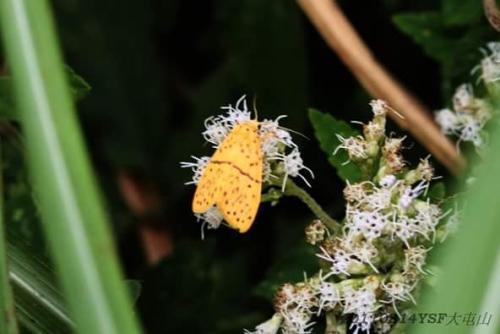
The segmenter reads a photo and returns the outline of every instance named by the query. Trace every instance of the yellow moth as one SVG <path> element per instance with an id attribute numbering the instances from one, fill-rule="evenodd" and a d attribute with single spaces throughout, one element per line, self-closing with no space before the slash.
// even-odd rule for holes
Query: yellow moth
<path id="1" fill-rule="evenodd" d="M 192 204 L 192 212 L 200 214 L 205 212 L 215 205 L 223 215 L 225 220 L 232 228 L 237 229 L 241 233 L 248 231 L 256 217 L 261 198 L 263 163 L 263 155 L 261 149 L 261 138 L 259 134 L 259 122 L 255 120 L 249 120 L 235 125 L 228 135 L 219 146 L 207 164 L 198 183 Z"/>

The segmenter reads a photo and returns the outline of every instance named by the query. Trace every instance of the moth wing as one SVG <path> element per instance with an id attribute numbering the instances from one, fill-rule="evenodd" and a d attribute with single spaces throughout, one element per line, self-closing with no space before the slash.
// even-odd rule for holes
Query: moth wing
<path id="1" fill-rule="evenodd" d="M 224 177 L 226 183 L 216 203 L 220 210 L 223 214 L 226 221 L 230 226 L 236 229 L 241 233 L 246 232 L 251 226 L 256 216 L 260 204 L 261 196 L 261 182 L 257 182 L 241 174 L 238 170 L 227 164 L 228 169 Z"/>
<path id="2" fill-rule="evenodd" d="M 262 172 L 263 166 L 260 137 L 258 133 L 258 123 L 255 121 L 250 121 L 236 126 L 231 132 L 212 158 L 223 166 L 222 190 L 218 194 L 216 204 L 222 212 L 227 223 L 232 227 L 243 233 L 249 229 L 255 219 L 260 204 L 262 183 Z"/>
<path id="3" fill-rule="evenodd" d="M 195 213 L 204 213 L 215 204 L 219 195 L 222 184 L 219 182 L 224 179 L 223 175 L 225 171 L 222 165 L 213 164 L 211 159 L 208 163 L 199 181 L 193 198 L 192 205 L 192 211 Z"/>
<path id="4" fill-rule="evenodd" d="M 262 181 L 262 172 L 263 166 L 260 137 L 258 133 L 258 121 L 249 121 L 244 123 L 236 125 L 221 144 L 208 163 L 199 182 L 193 199 L 192 208 L 194 213 L 203 213 L 215 204 L 223 214 L 226 221 L 229 225 L 243 233 L 249 229 L 255 218 L 260 204 Z"/>
<path id="5" fill-rule="evenodd" d="M 243 173 L 248 175 L 249 177 L 261 182 L 262 178 L 262 163 L 261 140 L 258 131 L 258 121 L 248 121 L 241 124 L 236 125 L 221 144 L 214 154 L 211 160 L 215 161 L 229 163 L 233 165 Z"/>

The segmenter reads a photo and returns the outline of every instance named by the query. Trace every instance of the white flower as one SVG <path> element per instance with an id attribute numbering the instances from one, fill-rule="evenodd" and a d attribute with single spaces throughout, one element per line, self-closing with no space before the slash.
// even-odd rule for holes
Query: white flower
<path id="1" fill-rule="evenodd" d="M 400 151 L 402 147 L 403 143 L 406 138 L 406 135 L 405 137 L 397 138 L 387 138 L 384 143 L 383 150 L 386 154 L 398 154 Z"/>
<path id="2" fill-rule="evenodd" d="M 282 191 L 285 191 L 286 182 L 289 176 L 294 177 L 299 177 L 305 182 L 307 186 L 311 186 L 305 177 L 300 173 L 302 170 L 306 170 L 313 179 L 314 175 L 311 169 L 310 169 L 304 165 L 298 148 L 294 148 L 290 153 L 286 154 L 281 153 L 277 153 L 273 156 L 268 159 L 271 160 L 276 160 L 282 162 L 283 172 L 284 175 L 282 183 Z"/>
<path id="3" fill-rule="evenodd" d="M 335 284 L 327 281 L 322 277 L 320 271 L 320 281 L 317 287 L 317 291 L 319 296 L 319 304 L 318 308 L 317 315 L 320 315 L 321 311 L 326 310 L 327 311 L 333 309 L 342 299 L 340 291 Z"/>
<path id="4" fill-rule="evenodd" d="M 419 233 L 426 236 L 421 227 L 416 224 L 415 223 L 414 219 L 410 218 L 405 215 L 402 215 L 396 218 L 396 217 L 392 220 L 391 225 L 392 233 L 394 234 L 405 243 L 408 248 L 409 246 L 409 240 L 415 237 Z"/>
<path id="5" fill-rule="evenodd" d="M 251 120 L 251 111 L 248 110 L 246 102 L 245 95 L 243 95 L 237 102 L 234 107 L 230 105 L 221 107 L 221 109 L 226 110 L 226 114 L 210 117 L 205 120 L 205 130 L 202 134 L 206 141 L 212 143 L 214 147 L 218 147 L 222 141 L 226 138 L 227 134 L 233 129 L 235 125 Z"/>
<path id="6" fill-rule="evenodd" d="M 389 188 L 393 186 L 396 183 L 397 179 L 395 175 L 389 174 L 390 175 L 386 175 L 380 179 L 379 184 L 381 187 L 385 188 Z"/>
<path id="7" fill-rule="evenodd" d="M 414 187 L 407 186 L 405 187 L 401 196 L 399 200 L 399 204 L 402 209 L 406 209 L 412 204 L 413 200 L 420 196 L 423 192 L 427 190 L 429 186 L 428 182 L 424 180 L 422 180 Z"/>
<path id="8" fill-rule="evenodd" d="M 282 315 L 278 313 L 275 313 L 272 318 L 261 324 L 257 326 L 256 327 L 254 331 L 252 331 L 244 330 L 244 334 L 277 334 L 283 319 Z"/>
<path id="9" fill-rule="evenodd" d="M 387 111 L 389 108 L 388 103 L 383 100 L 377 99 L 375 99 L 370 102 L 370 105 L 372 109 L 373 114 L 376 116 L 384 115 L 388 112 Z"/>
<path id="10" fill-rule="evenodd" d="M 270 177 L 273 177 L 270 162 L 275 160 L 282 162 L 284 176 L 282 186 L 282 191 L 284 191 L 287 179 L 289 176 L 294 177 L 300 177 L 309 187 L 310 185 L 306 178 L 301 173 L 302 170 L 306 170 L 313 179 L 314 175 L 312 171 L 304 165 L 298 146 L 294 143 L 289 132 L 279 126 L 278 121 L 286 116 L 280 116 L 273 121 L 265 120 L 260 123 L 259 134 L 261 138 L 261 147 L 265 158 L 263 179 L 268 181 Z M 285 148 L 292 148 L 291 152 L 287 153 L 285 152 Z"/>
<path id="11" fill-rule="evenodd" d="M 202 134 L 202 135 L 206 141 L 212 143 L 216 148 L 225 138 L 230 130 L 221 120 L 219 117 L 210 117 L 205 120 L 204 124 L 206 129 Z"/>
<path id="12" fill-rule="evenodd" d="M 438 205 L 430 203 L 429 201 L 417 201 L 415 205 L 415 209 L 417 210 L 417 214 L 413 218 L 414 224 L 422 228 L 422 230 L 425 235 L 434 234 L 436 225 L 439 223 L 442 217 L 441 214 L 442 212 Z"/>
<path id="13" fill-rule="evenodd" d="M 462 84 L 457 88 L 453 97 L 453 105 L 456 112 L 465 112 L 471 109 L 474 102 L 474 96 L 472 86 L 469 84 Z"/>
<path id="14" fill-rule="evenodd" d="M 300 177 L 309 187 L 311 186 L 307 180 L 304 176 L 300 174 L 301 170 L 305 170 L 309 173 L 312 178 L 314 178 L 314 175 L 311 169 L 310 169 L 304 165 L 299 150 L 295 147 L 289 154 L 283 155 L 277 155 L 277 160 L 282 160 L 284 167 L 284 173 L 285 175 L 283 179 L 282 191 L 284 191 L 286 183 L 288 176 L 295 177 Z"/>
<path id="15" fill-rule="evenodd" d="M 340 142 L 340 146 L 339 144 L 333 153 L 334 156 L 338 151 L 338 150 L 342 149 L 346 150 L 349 156 L 349 159 L 354 160 L 359 160 L 368 158 L 367 151 L 367 144 L 365 140 L 361 137 L 351 137 L 345 138 L 338 134 L 336 136 Z"/>
<path id="16" fill-rule="evenodd" d="M 363 235 L 367 241 L 371 241 L 379 237 L 386 226 L 388 221 L 387 217 L 383 214 L 379 212 L 375 211 L 371 212 L 361 211 L 356 211 L 352 216 L 352 222 L 348 225 L 350 233 L 358 233 Z"/>
<path id="17" fill-rule="evenodd" d="M 224 219 L 222 212 L 215 206 L 210 207 L 206 212 L 200 214 L 196 213 L 195 216 L 196 217 L 198 221 L 202 220 L 202 239 L 204 239 L 204 229 L 205 225 L 208 229 L 215 229 L 219 228 Z"/>
<path id="18" fill-rule="evenodd" d="M 408 284 L 401 282 L 391 282 L 386 284 L 382 282 L 382 288 L 388 296 L 390 298 L 387 302 L 392 304 L 395 311 L 397 315 L 401 318 L 401 316 L 397 308 L 396 303 L 397 301 L 404 302 L 410 301 L 416 305 L 416 302 L 411 293 L 415 285 L 412 286 Z"/>
<path id="19" fill-rule="evenodd" d="M 343 193 L 345 198 L 348 202 L 357 203 L 363 201 L 366 195 L 366 192 L 364 188 L 364 183 L 360 183 L 350 184 L 347 180 L 347 185 L 344 189 Z"/>
<path id="20" fill-rule="evenodd" d="M 347 244 L 349 245 L 345 247 L 358 259 L 362 262 L 368 264 L 372 268 L 374 272 L 378 273 L 378 270 L 372 262 L 372 259 L 377 256 L 378 252 L 377 248 L 370 242 L 353 242 L 353 240 L 349 238 L 345 240 L 344 245 Z"/>
<path id="21" fill-rule="evenodd" d="M 227 111 L 225 116 L 221 116 L 223 123 L 230 128 L 233 128 L 237 124 L 251 120 L 251 113 L 248 109 L 246 101 L 246 96 L 244 95 L 237 101 L 235 106 L 229 105 L 220 108 Z"/>
<path id="22" fill-rule="evenodd" d="M 481 75 L 481 79 L 487 84 L 497 82 L 500 78 L 500 43 L 496 42 L 491 42 L 487 44 L 488 51 L 483 50 L 484 56 L 480 63 Z"/>
<path id="23" fill-rule="evenodd" d="M 355 315 L 351 324 L 350 329 L 353 329 L 353 333 L 357 333 L 360 331 L 369 331 L 370 328 L 374 320 L 374 312 L 376 309 L 376 303 L 377 301 L 375 293 L 375 287 L 369 284 L 365 284 L 364 286 L 356 290 L 350 286 L 345 286 L 343 290 L 344 306 L 344 314 L 350 313 Z"/>
<path id="24" fill-rule="evenodd" d="M 471 142 L 477 147 L 481 146 L 483 141 L 482 140 L 480 132 L 481 132 L 483 125 L 481 122 L 472 115 L 465 114 L 467 115 L 461 115 L 460 119 L 461 123 L 461 129 L 458 135 L 459 137 L 459 141 Z"/>
<path id="25" fill-rule="evenodd" d="M 451 110 L 449 109 L 443 109 L 436 112 L 435 115 L 436 122 L 438 123 L 443 133 L 448 135 L 455 134 L 459 128 L 457 115 Z"/>
<path id="26" fill-rule="evenodd" d="M 209 157 L 203 157 L 199 158 L 192 156 L 192 158 L 196 161 L 194 162 L 180 162 L 181 168 L 191 168 L 193 172 L 192 181 L 187 182 L 185 183 L 186 185 L 191 184 L 198 184 L 199 181 L 202 175 L 204 170 L 210 159 Z"/>
<path id="27" fill-rule="evenodd" d="M 262 151 L 264 155 L 271 157 L 278 153 L 278 145 L 281 144 L 287 147 L 295 148 L 297 146 L 293 141 L 291 136 L 289 132 L 279 126 L 279 120 L 287 116 L 284 115 L 278 117 L 273 121 L 269 120 L 265 120 L 260 123 L 259 134 L 262 139 Z"/>
<path id="28" fill-rule="evenodd" d="M 427 274 L 423 268 L 425 264 L 426 256 L 428 250 L 421 246 L 411 247 L 405 250 L 405 262 L 404 266 L 403 275 L 414 272 L 415 270 L 423 274 Z"/>
<path id="29" fill-rule="evenodd" d="M 312 333 L 312 327 L 315 323 L 310 322 L 312 315 L 309 313 L 300 310 L 296 308 L 294 308 L 281 313 L 283 317 L 282 330 L 282 334 L 308 334 Z"/>
<path id="30" fill-rule="evenodd" d="M 375 319 L 375 317 L 373 313 L 368 313 L 364 314 L 356 314 L 351 323 L 349 327 L 349 329 L 353 329 L 353 334 L 357 334 L 359 331 L 363 332 L 367 332 L 369 333 L 373 323 Z"/>
<path id="31" fill-rule="evenodd" d="M 312 322 L 310 322 L 313 313 L 312 309 L 317 305 L 316 291 L 307 283 L 301 283 L 294 285 L 287 283 L 281 287 L 276 296 L 275 307 L 281 316 L 283 320 L 281 325 L 282 333 L 287 333 L 294 334 L 298 333 L 303 334 L 311 333 Z"/>
<path id="32" fill-rule="evenodd" d="M 287 283 L 280 288 L 277 294 L 276 302 L 276 306 L 282 313 L 289 309 L 294 308 L 304 311 L 309 312 L 316 304 L 316 296 L 314 290 L 307 284 L 301 283 L 294 285 Z"/>
<path id="33" fill-rule="evenodd" d="M 330 262 L 331 266 L 330 271 L 325 277 L 325 279 L 332 275 L 341 273 L 347 275 L 351 275 L 348 271 L 351 266 L 360 263 L 359 261 L 354 258 L 351 254 L 342 249 L 338 248 L 334 249 L 333 254 L 331 254 L 325 250 L 327 249 L 320 247 L 322 253 L 315 255 L 328 262 Z"/>
<path id="34" fill-rule="evenodd" d="M 384 188 L 378 189 L 380 188 L 373 187 L 373 192 L 365 197 L 364 202 L 373 210 L 379 211 L 389 207 L 391 203 L 392 191 L 391 189 Z"/>

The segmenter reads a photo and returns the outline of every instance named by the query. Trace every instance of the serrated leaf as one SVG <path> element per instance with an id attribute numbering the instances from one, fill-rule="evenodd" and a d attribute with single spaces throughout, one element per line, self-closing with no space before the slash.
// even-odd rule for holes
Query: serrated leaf
<path id="1" fill-rule="evenodd" d="M 455 31 L 449 29 L 444 22 L 443 15 L 435 11 L 429 11 L 425 12 L 398 14 L 393 17 L 393 21 L 400 30 L 412 37 L 415 42 L 421 46 L 427 55 L 436 60 L 442 65 L 442 72 L 444 80 L 444 87 L 448 90 L 447 95 L 451 94 L 451 88 L 470 78 L 470 71 L 477 63 L 481 57 L 479 50 L 484 44 L 495 37 L 492 31 L 488 26 L 482 25 L 474 25 L 470 27 L 460 29 L 459 34 Z"/>
<path id="2" fill-rule="evenodd" d="M 450 54 L 454 50 L 450 49 L 451 41 L 443 35 L 443 28 L 440 14 L 437 12 L 422 12 L 420 13 L 409 13 L 394 15 L 393 21 L 399 29 L 413 38 L 416 43 L 420 44 L 428 55 L 441 62 L 446 62 Z"/>
<path id="3" fill-rule="evenodd" d="M 315 135 L 320 144 L 321 149 L 327 154 L 328 160 L 336 169 L 339 176 L 343 181 L 356 182 L 361 178 L 362 174 L 358 166 L 352 163 L 345 164 L 348 159 L 347 153 L 343 150 L 338 150 L 335 155 L 333 153 L 340 144 L 337 134 L 345 138 L 360 135 L 359 131 L 354 130 L 347 122 L 335 119 L 332 115 L 324 113 L 314 109 L 309 109 L 309 118 L 314 129 Z"/>
<path id="4" fill-rule="evenodd" d="M 464 25 L 478 22 L 483 15 L 483 9 L 481 1 L 473 0 L 442 0 L 442 9 L 443 21 L 445 25 L 450 26 Z"/>

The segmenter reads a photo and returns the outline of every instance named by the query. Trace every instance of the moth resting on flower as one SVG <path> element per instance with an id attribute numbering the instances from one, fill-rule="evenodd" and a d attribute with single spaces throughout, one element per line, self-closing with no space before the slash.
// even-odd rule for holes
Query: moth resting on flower
<path id="1" fill-rule="evenodd" d="M 261 199 L 262 185 L 272 179 L 281 181 L 284 190 L 288 176 L 294 177 L 299 176 L 309 185 L 306 179 L 299 172 L 305 168 L 313 177 L 312 171 L 304 166 L 297 146 L 292 140 L 290 133 L 279 126 L 278 122 L 283 116 L 278 117 L 275 121 L 265 120 L 260 122 L 252 118 L 244 96 L 239 99 L 234 107 L 230 105 L 222 108 L 227 111 L 226 114 L 208 118 L 205 122 L 206 130 L 202 133 L 205 140 L 213 145 L 216 150 L 212 157 L 194 158 L 196 162 L 183 162 L 180 166 L 190 168 L 194 171 L 193 181 L 187 183 L 197 185 L 192 204 L 192 209 L 196 217 L 204 221 L 211 228 L 218 228 L 223 220 L 232 228 L 236 229 L 241 233 L 247 232 L 255 220 Z"/>

